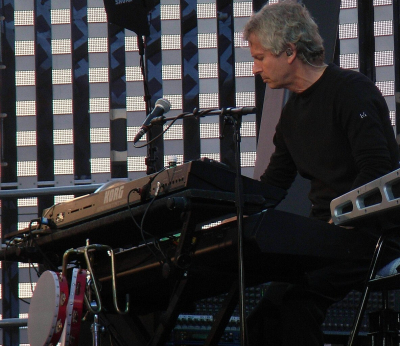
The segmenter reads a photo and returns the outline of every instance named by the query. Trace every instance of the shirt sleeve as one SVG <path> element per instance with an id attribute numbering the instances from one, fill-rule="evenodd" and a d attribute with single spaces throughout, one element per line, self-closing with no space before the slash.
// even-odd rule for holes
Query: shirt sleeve
<path id="1" fill-rule="evenodd" d="M 338 102 L 341 108 L 339 112 L 341 119 L 341 125 L 345 130 L 355 162 L 357 167 L 358 173 L 351 188 L 354 189 L 382 176 L 386 174 L 394 169 L 393 160 L 390 147 L 394 139 L 394 133 L 391 127 L 389 117 L 389 113 L 386 102 L 380 94 L 380 91 L 370 82 L 359 81 L 347 89 L 345 96 Z M 392 140 L 388 136 L 393 136 Z"/>
<path id="2" fill-rule="evenodd" d="M 270 161 L 267 168 L 263 174 L 260 178 L 261 181 L 269 184 L 283 189 L 287 191 L 290 187 L 294 180 L 297 174 L 297 169 L 291 156 L 286 146 L 282 135 L 280 129 L 281 123 L 279 122 L 276 128 L 276 132 L 273 139 L 273 142 L 275 146 L 275 151 L 271 156 Z"/>

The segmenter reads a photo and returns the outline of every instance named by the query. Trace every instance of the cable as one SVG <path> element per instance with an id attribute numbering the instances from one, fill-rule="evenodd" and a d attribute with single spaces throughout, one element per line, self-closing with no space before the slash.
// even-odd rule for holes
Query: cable
<path id="1" fill-rule="evenodd" d="M 145 195 L 142 196 L 143 191 L 142 190 L 138 188 L 135 188 L 130 191 L 129 192 L 127 198 L 127 206 L 133 221 L 139 230 L 141 229 L 141 227 L 137 222 L 133 214 L 130 204 L 130 194 L 134 192 L 138 192 L 141 197 L 142 204 L 143 203 L 144 203 L 147 196 Z M 165 167 L 159 171 L 155 174 L 151 176 L 150 175 L 149 181 L 143 186 L 147 186 L 151 187 L 151 184 L 158 175 L 165 170 Z M 149 234 L 150 236 L 152 235 L 150 234 Z"/>
<path id="2" fill-rule="evenodd" d="M 33 282 L 31 272 L 31 264 L 33 268 L 34 268 L 33 264 L 29 261 L 28 266 L 29 279 L 31 288 L 32 295 L 34 293 Z M 39 272 L 35 269 L 37 275 L 39 278 Z"/>
<path id="3" fill-rule="evenodd" d="M 12 282 L 11 274 L 7 269 L 7 258 L 6 260 L 7 249 L 9 246 L 9 244 L 6 244 L 5 255 L 4 254 L 4 259 L 3 264 L 5 272 L 6 271 L 9 282 Z M 10 290 L 12 295 L 13 295 L 15 299 L 19 300 L 29 305 L 30 303 L 22 298 L 19 297 L 14 290 Z"/>
<path id="4" fill-rule="evenodd" d="M 147 146 L 151 144 L 169 130 L 170 127 L 178 120 L 184 117 L 184 116 L 192 114 L 193 113 L 187 112 L 183 113 L 182 113 L 175 117 L 167 127 L 158 135 L 149 141 L 141 145 L 132 144 L 136 148 L 141 148 Z"/>
<path id="5" fill-rule="evenodd" d="M 36 240 L 32 234 L 32 230 L 31 227 L 34 222 L 38 222 L 37 230 L 38 229 L 39 229 L 41 225 L 41 218 L 37 219 L 32 219 L 29 225 L 29 237 L 34 246 L 35 246 L 42 256 L 44 260 L 47 264 L 50 269 L 51 267 L 51 270 L 57 272 L 58 269 L 52 262 L 48 257 L 42 250 L 38 244 L 37 244 Z"/>
<path id="6" fill-rule="evenodd" d="M 160 264 L 162 264 L 162 260 L 166 261 L 167 259 L 166 255 L 164 254 L 158 241 L 152 234 L 144 230 L 144 221 L 148 212 L 155 200 L 158 196 L 161 185 L 159 184 L 156 191 L 154 196 L 151 200 L 146 209 L 142 217 L 140 225 L 136 220 L 131 207 L 129 199 L 132 192 L 140 193 L 140 189 L 133 189 L 128 193 L 127 200 L 127 205 L 131 216 L 134 223 L 139 230 L 144 244 Z M 154 175 L 150 177 L 149 181 L 145 185 L 151 187 L 151 184 L 154 180 L 161 172 L 165 170 L 165 167 Z M 163 257 L 163 260 L 160 259 L 156 252 L 150 247 L 150 243 L 154 244 L 153 245 Z M 151 242 L 145 238 L 145 234 L 150 237 L 154 240 Z M 146 196 L 142 196 L 142 202 L 144 202 Z M 145 193 L 143 188 L 141 193 Z"/>
<path id="7" fill-rule="evenodd" d="M 151 140 L 141 145 L 138 145 L 134 144 L 135 149 L 136 148 L 141 148 L 147 146 L 152 143 L 159 138 L 165 133 L 166 133 L 173 124 L 178 120 L 185 117 L 186 116 L 192 115 L 196 118 L 203 117 L 210 112 L 216 110 L 214 109 L 207 109 L 200 111 L 196 108 L 191 112 L 185 112 L 180 114 L 176 116 L 166 128 L 158 135 Z"/>
<path id="8" fill-rule="evenodd" d="M 149 241 L 146 241 L 145 237 L 144 236 L 145 231 L 144 230 L 144 221 L 147 213 L 157 197 L 156 195 L 155 195 L 150 202 L 147 207 L 143 215 L 140 226 L 140 230 L 144 243 L 149 250 L 154 256 L 161 265 L 163 263 L 162 262 L 157 255 L 149 245 Z M 164 253 L 162 252 L 157 239 L 152 235 L 147 232 L 146 233 L 153 237 L 153 241 L 151 242 L 157 250 L 158 249 L 162 256 L 164 261 L 167 260 L 167 259 Z M 158 245 L 156 247 L 155 243 L 156 244 Z"/>

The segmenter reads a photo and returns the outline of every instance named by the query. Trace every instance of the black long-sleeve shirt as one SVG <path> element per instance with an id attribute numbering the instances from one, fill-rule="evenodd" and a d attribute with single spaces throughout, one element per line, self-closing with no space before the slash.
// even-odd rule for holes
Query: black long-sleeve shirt
<path id="1" fill-rule="evenodd" d="M 398 168 L 399 153 L 393 129 L 390 123 L 388 107 L 378 88 L 365 76 L 357 72 L 342 69 L 330 63 L 318 81 L 302 93 L 293 93 L 284 108 L 277 126 L 274 138 L 275 151 L 265 172 L 261 177 L 262 181 L 288 190 L 297 173 L 311 181 L 309 197 L 312 203 L 312 216 L 324 220 L 330 219 L 330 204 L 331 200 L 355 188 L 363 185 Z"/>

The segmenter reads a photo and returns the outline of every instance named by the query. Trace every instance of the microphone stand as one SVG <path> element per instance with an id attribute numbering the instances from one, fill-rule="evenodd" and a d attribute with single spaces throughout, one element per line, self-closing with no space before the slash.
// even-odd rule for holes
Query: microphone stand
<path id="1" fill-rule="evenodd" d="M 142 35 L 138 35 L 137 40 L 139 52 L 140 61 L 140 65 L 143 78 L 144 94 L 144 99 L 146 107 L 146 114 L 149 114 L 151 111 L 151 102 L 150 104 L 151 97 L 148 86 L 147 69 L 147 65 L 145 59 L 145 43 Z M 156 172 L 156 160 L 155 153 L 157 149 L 151 141 L 147 149 L 147 156 L 145 159 L 145 165 L 147 166 L 146 173 L 148 175 Z"/>
<path id="2" fill-rule="evenodd" d="M 252 114 L 256 113 L 256 108 L 252 107 L 242 107 L 240 108 L 225 108 L 221 110 L 207 110 L 203 112 L 199 112 L 196 108 L 192 113 L 187 113 L 182 116 L 182 118 L 192 116 L 202 117 L 210 115 L 224 115 L 224 124 L 228 122 L 233 123 L 234 127 L 235 155 L 235 171 L 236 175 L 235 184 L 235 203 L 237 218 L 237 228 L 238 232 L 237 236 L 238 244 L 238 253 L 239 301 L 240 329 L 240 342 L 241 346 L 246 346 L 248 342 L 247 341 L 246 318 L 245 313 L 245 279 L 244 266 L 243 243 L 243 210 L 244 206 L 243 197 L 243 188 L 241 171 L 240 148 L 241 137 L 240 130 L 243 115 Z M 166 118 L 162 116 L 153 119 L 150 125 L 159 124 L 165 124 L 166 121 L 171 120 L 176 120 L 176 118 Z"/>
<path id="3" fill-rule="evenodd" d="M 243 242 L 243 210 L 244 206 L 243 197 L 243 188 L 241 170 L 240 145 L 241 139 L 240 130 L 242 119 L 242 115 L 240 112 L 233 114 L 226 115 L 224 111 L 220 114 L 224 116 L 224 122 L 231 121 L 233 122 L 234 130 L 235 154 L 235 169 L 236 173 L 235 186 L 235 203 L 237 215 L 237 228 L 238 232 L 237 236 L 238 244 L 238 261 L 239 291 L 239 304 L 240 326 L 240 344 L 243 346 L 247 346 L 247 334 L 245 310 L 245 280 L 244 265 Z"/>

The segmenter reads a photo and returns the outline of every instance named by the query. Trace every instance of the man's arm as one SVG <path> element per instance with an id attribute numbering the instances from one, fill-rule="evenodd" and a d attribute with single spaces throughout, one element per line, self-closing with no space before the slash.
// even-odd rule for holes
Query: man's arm
<path id="1" fill-rule="evenodd" d="M 275 146 L 275 151 L 271 156 L 270 161 L 267 168 L 261 177 L 260 176 L 261 181 L 269 184 L 283 189 L 287 191 L 290 187 L 294 180 L 297 174 L 297 169 L 295 164 L 287 148 L 280 132 L 280 124 L 278 123 L 274 137 L 273 141 Z"/>

